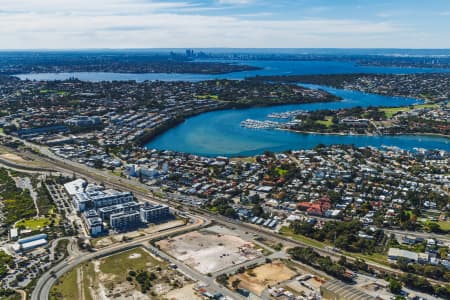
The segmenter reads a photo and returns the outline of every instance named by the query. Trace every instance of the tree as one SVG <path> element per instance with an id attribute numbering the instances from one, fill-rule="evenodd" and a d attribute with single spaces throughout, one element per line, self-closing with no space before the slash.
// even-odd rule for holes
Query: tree
<path id="1" fill-rule="evenodd" d="M 344 256 L 342 255 L 339 260 L 338 263 L 342 266 L 346 266 L 347 262 L 347 260 L 346 256 Z"/>
<path id="2" fill-rule="evenodd" d="M 236 279 L 232 281 L 232 285 L 233 289 L 237 289 L 241 281 L 240 279 Z"/>
<path id="3" fill-rule="evenodd" d="M 402 289 L 402 283 L 399 281 L 395 279 L 390 279 L 389 283 L 389 287 L 388 285 L 390 291 L 395 294 L 399 294 Z"/>
<path id="4" fill-rule="evenodd" d="M 254 215 L 258 217 L 262 216 L 264 213 L 264 211 L 262 207 L 259 204 L 255 205 L 252 209 L 253 216 Z"/>
<path id="5" fill-rule="evenodd" d="M 434 222 L 431 222 L 427 224 L 429 231 L 433 232 L 434 233 L 440 233 L 441 231 L 440 225 L 439 224 Z"/>

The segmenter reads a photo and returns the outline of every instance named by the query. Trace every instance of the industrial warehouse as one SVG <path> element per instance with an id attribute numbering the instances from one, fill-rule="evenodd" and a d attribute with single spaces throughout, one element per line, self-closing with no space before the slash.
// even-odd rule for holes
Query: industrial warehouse
<path id="1" fill-rule="evenodd" d="M 118 232 L 136 228 L 142 225 L 153 223 L 157 223 L 166 220 L 170 217 L 169 207 L 164 205 L 151 204 L 147 202 L 144 204 L 138 203 L 131 192 L 122 192 L 112 189 L 105 189 L 102 185 L 90 184 L 82 179 L 77 179 L 64 185 L 65 190 L 72 198 L 72 203 L 75 209 L 81 216 L 84 224 L 88 232 L 91 236 L 97 236 L 105 232 L 105 228 Z"/>

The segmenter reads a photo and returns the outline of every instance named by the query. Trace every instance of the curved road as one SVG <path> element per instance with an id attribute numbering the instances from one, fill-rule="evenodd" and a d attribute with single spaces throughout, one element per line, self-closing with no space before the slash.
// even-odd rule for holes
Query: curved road
<path id="1" fill-rule="evenodd" d="M 197 218 L 195 223 L 178 228 L 172 229 L 133 240 L 129 242 L 123 243 L 98 250 L 97 252 L 90 253 L 83 255 L 70 256 L 52 268 L 41 276 L 37 282 L 36 286 L 31 295 L 31 300 L 43 300 L 48 298 L 51 288 L 58 278 L 78 265 L 89 260 L 106 256 L 133 248 L 140 246 L 145 246 L 145 243 L 153 239 L 164 237 L 169 235 L 176 234 L 186 231 L 194 230 L 209 224 L 205 219 Z"/>

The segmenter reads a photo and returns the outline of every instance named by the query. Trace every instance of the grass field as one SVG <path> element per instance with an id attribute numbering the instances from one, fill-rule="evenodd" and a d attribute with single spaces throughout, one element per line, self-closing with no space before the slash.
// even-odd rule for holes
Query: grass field
<path id="1" fill-rule="evenodd" d="M 370 255 L 355 253 L 354 253 L 343 251 L 343 255 L 344 254 L 351 257 L 358 258 L 362 259 L 366 261 L 370 261 L 376 263 L 387 266 L 389 266 L 389 264 L 387 260 L 387 256 L 383 254 L 379 253 L 374 253 Z"/>
<path id="2" fill-rule="evenodd" d="M 80 299 L 80 296 L 78 292 L 77 275 L 77 268 L 75 268 L 70 271 L 64 274 L 51 289 L 49 296 L 50 300 L 69 299 Z"/>
<path id="3" fill-rule="evenodd" d="M 218 100 L 220 98 L 216 95 L 197 95 L 196 98 L 199 99 L 203 100 L 206 99 Z"/>
<path id="4" fill-rule="evenodd" d="M 112 274 L 117 276 L 122 281 L 126 279 L 130 270 L 142 270 L 146 269 L 150 265 L 155 266 L 160 266 L 164 264 L 164 263 L 152 257 L 151 255 L 141 248 L 138 248 L 114 255 L 101 260 L 100 269 L 103 273 Z"/>
<path id="5" fill-rule="evenodd" d="M 327 119 L 325 120 L 320 120 L 316 121 L 316 123 L 324 125 L 327 127 L 329 127 L 333 124 L 332 121 L 332 117 L 330 116 L 325 118 Z"/>
<path id="6" fill-rule="evenodd" d="M 89 285 L 92 284 L 92 281 L 95 277 L 95 273 L 94 269 L 93 264 L 89 262 L 79 266 L 64 274 L 50 290 L 49 299 L 52 300 L 58 300 L 63 299 L 67 300 L 78 299 L 82 299 L 80 292 L 84 293 L 84 300 L 92 300 L 92 298 L 89 289 Z M 82 283 L 77 276 L 82 273 Z M 80 283 L 82 286 L 80 287 Z"/>
<path id="7" fill-rule="evenodd" d="M 288 227 L 285 226 L 280 229 L 279 233 L 286 236 L 303 243 L 319 248 L 323 248 L 327 246 L 329 246 L 329 244 L 312 239 L 302 235 L 296 234 Z"/>
<path id="8" fill-rule="evenodd" d="M 445 231 L 450 232 L 450 221 L 441 221 L 443 222 L 438 222 L 439 226 L 440 226 L 441 230 Z"/>
<path id="9" fill-rule="evenodd" d="M 49 218 L 34 218 L 30 219 L 27 219 L 19 221 L 16 225 L 16 227 L 23 226 L 27 227 L 26 228 L 26 229 L 35 230 L 41 229 L 45 227 L 46 226 L 50 225 L 51 221 Z"/>
<path id="10" fill-rule="evenodd" d="M 384 108 L 380 109 L 381 112 L 382 110 L 385 114 L 387 118 L 391 118 L 391 117 L 399 112 L 411 111 L 410 110 L 412 109 L 408 107 L 395 107 L 393 108 Z"/>
<path id="11" fill-rule="evenodd" d="M 397 113 L 401 111 L 407 112 L 413 109 L 426 108 L 434 108 L 438 106 L 437 104 L 418 104 L 420 105 L 409 106 L 397 107 L 387 108 L 383 108 L 379 110 L 385 112 L 387 118 L 390 118 Z"/>

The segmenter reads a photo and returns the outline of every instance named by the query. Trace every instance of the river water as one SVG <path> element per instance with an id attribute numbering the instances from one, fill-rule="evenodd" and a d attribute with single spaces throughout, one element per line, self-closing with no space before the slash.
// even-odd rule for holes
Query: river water
<path id="1" fill-rule="evenodd" d="M 200 155 L 211 156 L 223 155 L 228 156 L 243 156 L 259 154 L 267 150 L 278 151 L 312 148 L 319 144 L 353 144 L 357 146 L 394 146 L 404 149 L 411 150 L 416 147 L 428 149 L 439 149 L 450 151 L 449 139 L 441 137 L 403 135 L 397 136 L 376 136 L 301 134 L 286 131 L 253 129 L 240 127 L 240 122 L 246 119 L 267 120 L 267 115 L 273 112 L 281 112 L 300 109 L 305 110 L 332 109 L 347 108 L 358 106 L 400 106 L 420 103 L 420 100 L 397 97 L 389 97 L 353 91 L 335 89 L 322 86 L 305 85 L 314 88 L 321 88 L 343 98 L 343 100 L 338 102 L 291 105 L 281 105 L 277 106 L 230 110 L 224 110 L 206 113 L 190 118 L 176 127 L 171 129 L 149 142 L 146 147 L 152 149 L 164 149 L 192 153 Z"/>
<path id="2" fill-rule="evenodd" d="M 353 144 L 357 146 L 394 146 L 410 150 L 414 148 L 439 149 L 450 151 L 449 139 L 441 137 L 403 135 L 399 136 L 351 136 L 308 134 L 301 134 L 276 130 L 257 130 L 240 127 L 240 122 L 246 119 L 266 120 L 269 113 L 301 109 L 306 110 L 348 108 L 358 106 L 398 106 L 421 103 L 416 99 L 383 96 L 353 91 L 341 90 L 322 86 L 306 85 L 312 88 L 321 88 L 342 97 L 343 101 L 328 103 L 320 103 L 297 105 L 282 105 L 269 107 L 232 110 L 224 110 L 206 113 L 190 118 L 181 124 L 157 137 L 148 143 L 145 147 L 150 148 L 171 150 L 209 156 L 223 155 L 230 156 L 241 156 L 258 154 L 267 150 L 278 151 L 312 148 L 319 144 Z M 50 73 L 17 75 L 20 79 L 43 80 L 63 80 L 73 77 L 83 80 L 92 81 L 133 80 L 140 81 L 151 80 L 174 81 L 180 80 L 187 81 L 196 81 L 221 78 L 228 79 L 241 79 L 257 75 L 321 74 L 352 73 L 377 73 L 400 74 L 412 73 L 445 72 L 449 73 L 450 69 L 383 67 L 359 66 L 352 63 L 327 61 L 243 61 L 242 63 L 262 67 L 262 70 L 215 75 L 181 74 L 163 74 L 159 73 L 139 74 L 107 73 L 96 72 L 88 73 Z"/>

